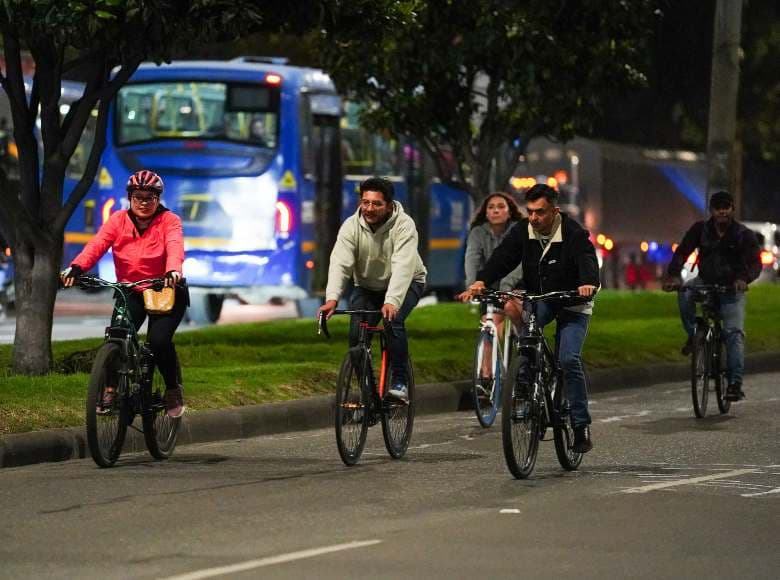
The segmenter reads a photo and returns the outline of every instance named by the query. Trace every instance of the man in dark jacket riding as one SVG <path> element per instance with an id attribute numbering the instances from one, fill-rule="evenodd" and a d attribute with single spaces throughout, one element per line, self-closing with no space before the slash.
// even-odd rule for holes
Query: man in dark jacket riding
<path id="1" fill-rule="evenodd" d="M 685 287 L 694 287 L 701 284 L 714 284 L 732 287 L 732 291 L 719 297 L 719 310 L 723 320 L 726 349 L 728 386 L 726 396 L 728 400 L 737 401 L 743 398 L 742 383 L 744 364 L 744 337 L 745 295 L 748 284 L 760 276 L 761 268 L 759 243 L 754 233 L 734 219 L 734 200 L 728 192 L 718 191 L 711 196 L 709 205 L 711 217 L 707 220 L 697 222 L 685 233 L 670 262 L 663 285 L 664 290 L 671 291 L 682 287 L 681 271 L 687 259 L 694 251 L 698 250 L 698 277 L 686 282 Z M 683 326 L 689 338 L 681 350 L 684 355 L 690 354 L 695 327 L 696 311 L 693 292 L 679 292 L 678 303 Z"/>
<path id="2" fill-rule="evenodd" d="M 599 270 L 595 250 L 589 238 L 589 233 L 578 223 L 561 212 L 557 204 L 557 191 L 547 185 L 537 184 L 528 190 L 525 195 L 528 218 L 518 223 L 495 250 L 483 269 L 477 273 L 477 280 L 460 296 L 465 302 L 483 291 L 485 287 L 502 278 L 519 265 L 523 265 L 523 280 L 526 291 L 531 294 L 575 289 L 586 302 L 575 304 L 541 302 L 536 305 L 537 322 L 543 326 L 555 319 L 557 326 L 559 361 L 563 370 L 567 395 L 570 403 L 575 437 L 573 448 L 576 452 L 584 453 L 592 449 L 589 427 L 591 420 L 588 410 L 586 381 L 582 365 L 581 353 L 592 311 L 592 298 L 599 284 Z"/>

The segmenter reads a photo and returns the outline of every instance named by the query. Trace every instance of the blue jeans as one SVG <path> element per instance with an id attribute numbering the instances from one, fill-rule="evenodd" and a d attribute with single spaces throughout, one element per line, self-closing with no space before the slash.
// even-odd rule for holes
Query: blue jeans
<path id="1" fill-rule="evenodd" d="M 591 419 L 588 409 L 587 384 L 582 362 L 581 354 L 589 323 L 590 315 L 566 310 L 561 306 L 542 302 L 535 305 L 537 325 L 544 327 L 554 319 L 556 320 L 556 349 L 558 353 L 558 362 L 563 372 L 566 394 L 570 404 L 573 427 L 577 427 L 591 424 Z"/>
<path id="2" fill-rule="evenodd" d="M 404 322 L 421 298 L 424 288 L 424 284 L 419 282 L 412 282 L 401 306 L 391 324 L 393 331 L 388 337 L 388 346 L 393 383 L 401 382 L 406 383 L 406 365 L 408 358 L 408 341 Z M 359 287 L 355 287 L 351 295 L 349 303 L 351 309 L 379 310 L 385 302 L 385 291 L 374 291 Z M 358 340 L 360 316 L 351 316 L 349 339 L 350 347 L 356 346 Z M 372 320 L 367 321 L 372 325 L 378 323 L 379 315 Z"/>
<path id="3" fill-rule="evenodd" d="M 719 295 L 719 313 L 723 322 L 723 338 L 726 344 L 727 374 L 728 383 L 742 383 L 744 370 L 744 323 L 746 298 L 744 292 L 734 292 Z M 678 295 L 678 302 L 682 324 L 688 336 L 692 337 L 695 331 L 696 313 L 696 306 L 691 292 L 680 291 Z M 687 287 L 704 284 L 699 278 L 695 278 L 684 286 Z"/>

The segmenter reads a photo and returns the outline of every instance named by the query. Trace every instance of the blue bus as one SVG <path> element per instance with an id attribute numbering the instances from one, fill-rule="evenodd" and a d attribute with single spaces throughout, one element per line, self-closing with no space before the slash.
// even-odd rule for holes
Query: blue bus
<path id="1" fill-rule="evenodd" d="M 251 304 L 277 300 L 312 301 L 317 261 L 326 264 L 328 249 L 339 223 L 357 208 L 356 185 L 368 175 L 382 174 L 396 181 L 399 201 L 408 202 L 407 174 L 416 151 L 410 145 L 368 134 L 358 126 L 353 106 L 342 101 L 329 77 L 322 70 L 287 65 L 282 58 L 243 57 L 228 61 L 179 61 L 164 65 L 142 64 L 110 105 L 106 147 L 96 183 L 84 205 L 82 216 L 67 227 L 65 262 L 73 256 L 113 211 L 128 206 L 123 186 L 128 175 L 141 168 L 155 170 L 165 181 L 163 203 L 183 218 L 186 255 L 184 271 L 191 288 L 190 318 L 200 323 L 217 321 L 224 298 L 231 295 Z M 428 236 L 430 288 L 448 294 L 462 285 L 462 261 L 471 207 L 467 192 L 433 182 L 425 192 L 430 201 Z M 97 265 L 101 277 L 113 277 L 113 261 L 108 255 Z"/>

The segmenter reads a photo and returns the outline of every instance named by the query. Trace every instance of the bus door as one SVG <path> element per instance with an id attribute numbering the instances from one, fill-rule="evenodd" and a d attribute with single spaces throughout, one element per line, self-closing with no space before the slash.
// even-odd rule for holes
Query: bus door
<path id="1" fill-rule="evenodd" d="M 342 187 L 341 144 L 339 122 L 341 111 L 341 101 L 337 94 L 304 94 L 303 119 L 303 170 L 305 186 L 309 192 L 310 209 L 303 208 L 303 214 L 309 214 L 309 221 L 313 220 L 313 228 L 308 228 L 314 237 L 314 244 L 304 245 L 304 255 L 308 249 L 312 254 L 312 260 L 305 259 L 307 269 L 311 272 L 308 289 L 315 293 L 323 291 L 326 285 L 329 258 L 340 225 L 342 205 L 341 194 Z"/>

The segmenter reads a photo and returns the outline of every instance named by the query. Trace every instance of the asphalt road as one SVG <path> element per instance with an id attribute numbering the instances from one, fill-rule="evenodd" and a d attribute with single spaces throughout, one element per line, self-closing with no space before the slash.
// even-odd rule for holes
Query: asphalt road
<path id="1" fill-rule="evenodd" d="M 359 467 L 347 468 L 340 463 L 331 430 L 181 447 L 168 462 L 155 462 L 145 455 L 127 455 L 112 470 L 99 470 L 89 459 L 0 470 L 0 577 L 5 578 L 273 578 L 554 578 L 776 578 L 780 562 L 780 520 L 779 373 L 748 376 L 746 401 L 734 406 L 730 415 L 694 419 L 688 390 L 684 382 L 608 392 L 592 400 L 594 447 L 579 472 L 563 472 L 557 464 L 552 442 L 542 443 L 536 471 L 528 481 L 513 480 L 504 464 L 498 427 L 483 431 L 469 412 L 419 417 L 407 459 L 394 462 L 385 454 L 379 426 L 371 431 L 367 450 Z"/>

